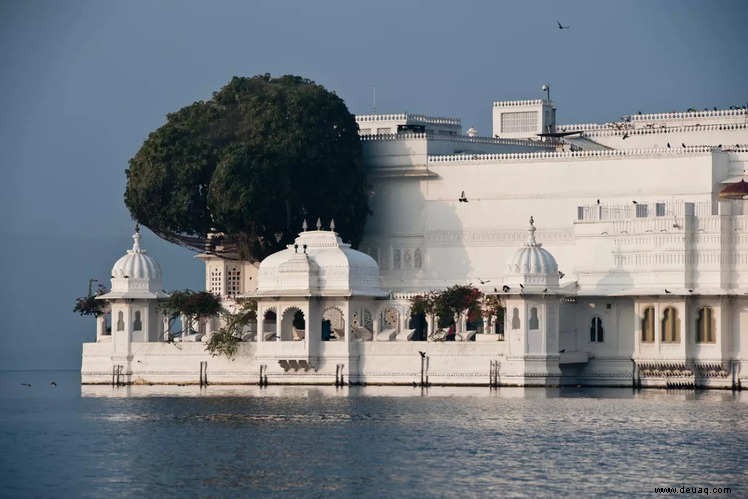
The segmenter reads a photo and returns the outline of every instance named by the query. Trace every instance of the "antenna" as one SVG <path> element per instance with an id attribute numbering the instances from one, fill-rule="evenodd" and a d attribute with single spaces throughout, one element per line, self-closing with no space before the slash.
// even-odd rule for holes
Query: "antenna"
<path id="1" fill-rule="evenodd" d="M 374 86 L 372 86 L 372 113 L 374 114 L 376 111 L 376 87 Z"/>

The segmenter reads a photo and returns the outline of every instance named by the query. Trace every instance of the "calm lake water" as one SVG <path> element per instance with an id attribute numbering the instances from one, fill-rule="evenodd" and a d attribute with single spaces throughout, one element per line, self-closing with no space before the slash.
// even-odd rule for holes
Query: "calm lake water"
<path id="1" fill-rule="evenodd" d="M 35 372 L 0 372 L 0 497 L 253 497 L 270 495 L 304 497 L 445 497 L 653 495 L 655 487 L 731 487 L 734 498 L 748 495 L 748 393 L 675 391 L 633 391 L 625 389 L 546 389 L 431 388 L 424 392 L 415 388 L 253 387 L 80 387 L 78 372 Z"/>

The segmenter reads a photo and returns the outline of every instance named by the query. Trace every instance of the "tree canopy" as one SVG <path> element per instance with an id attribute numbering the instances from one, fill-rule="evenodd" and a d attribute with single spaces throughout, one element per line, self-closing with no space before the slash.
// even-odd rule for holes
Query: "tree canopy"
<path id="1" fill-rule="evenodd" d="M 310 80 L 290 75 L 274 78 L 267 74 L 253 77 L 235 77 L 209 100 L 196 102 L 168 115 L 166 124 L 151 133 L 128 164 L 125 203 L 134 218 L 167 240 L 179 240 L 180 236 L 195 236 L 197 240 L 213 229 L 222 233 L 239 244 L 242 257 L 257 260 L 283 247 L 300 229 L 304 218 L 328 220 L 334 218 L 341 236 L 355 245 L 360 241 L 368 209 L 367 191 L 356 122 L 341 98 Z"/>

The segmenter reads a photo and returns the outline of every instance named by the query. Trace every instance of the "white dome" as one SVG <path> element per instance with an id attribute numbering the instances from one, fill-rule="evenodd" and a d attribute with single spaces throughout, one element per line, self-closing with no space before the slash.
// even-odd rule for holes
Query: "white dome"
<path id="1" fill-rule="evenodd" d="M 543 248 L 541 243 L 536 242 L 534 220 L 531 216 L 528 240 L 524 246 L 517 250 L 507 265 L 507 280 L 512 282 L 521 283 L 526 286 L 558 287 L 559 281 L 558 266 L 556 260 L 550 252 Z"/>
<path id="2" fill-rule="evenodd" d="M 126 298 L 148 298 L 162 295 L 162 273 L 159 265 L 154 259 L 147 255 L 145 250 L 141 249 L 139 242 L 141 236 L 138 227 L 133 235 L 133 246 L 126 254 L 116 261 L 111 270 L 111 291 L 108 296 Z"/>
<path id="3" fill-rule="evenodd" d="M 270 296 L 275 295 L 295 295 L 300 294 L 321 296 L 382 296 L 387 295 L 381 287 L 379 268 L 375 260 L 363 253 L 355 250 L 341 240 L 334 231 L 315 230 L 301 232 L 292 245 L 265 258 L 260 264 L 258 272 L 258 295 Z"/>

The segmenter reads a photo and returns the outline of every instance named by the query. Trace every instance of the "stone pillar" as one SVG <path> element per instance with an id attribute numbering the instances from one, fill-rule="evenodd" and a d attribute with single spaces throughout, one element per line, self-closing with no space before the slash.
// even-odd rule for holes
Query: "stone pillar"
<path id="1" fill-rule="evenodd" d="M 373 341 L 377 341 L 377 336 L 380 331 L 380 320 L 377 316 L 377 318 L 373 318 L 372 325 L 372 327 Z"/>
<path id="2" fill-rule="evenodd" d="M 97 341 L 101 341 L 102 335 L 103 337 L 106 333 L 106 317 L 104 313 L 96 318 L 97 326 Z"/>
<path id="3" fill-rule="evenodd" d="M 282 317 L 283 317 L 280 311 L 281 307 L 277 305 L 276 310 L 276 341 L 279 342 L 281 341 L 282 321 L 283 321 Z"/>
<path id="4" fill-rule="evenodd" d="M 256 327 L 257 331 L 256 336 L 256 342 L 264 342 L 264 331 L 263 333 L 264 325 L 264 312 L 259 306 L 256 317 Z"/>
<path id="5" fill-rule="evenodd" d="M 490 332 L 490 317 L 483 316 L 482 320 L 483 324 L 483 334 L 489 334 Z"/>
<path id="6" fill-rule="evenodd" d="M 190 321 L 188 319 L 186 315 L 181 315 L 180 318 L 182 325 L 182 333 L 180 339 L 181 343 L 185 341 L 185 336 L 188 335 L 191 327 Z"/>

